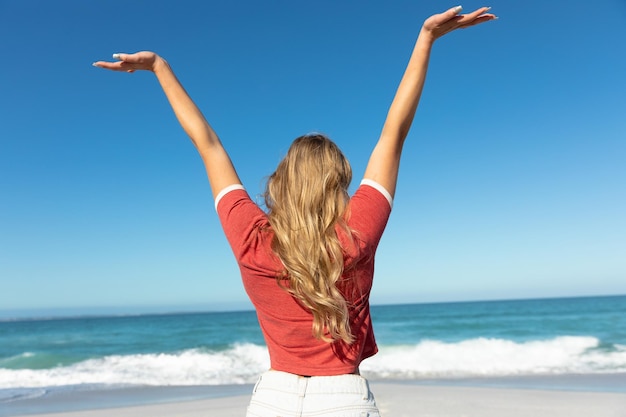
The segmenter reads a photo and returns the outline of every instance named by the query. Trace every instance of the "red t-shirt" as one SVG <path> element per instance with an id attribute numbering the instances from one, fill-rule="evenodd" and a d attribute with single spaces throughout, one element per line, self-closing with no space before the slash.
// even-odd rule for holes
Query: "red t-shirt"
<path id="1" fill-rule="evenodd" d="M 273 233 L 266 214 L 251 199 L 241 186 L 231 186 L 217 197 L 216 206 L 221 223 L 239 265 L 244 286 L 249 297 L 256 309 L 258 320 L 268 347 L 272 369 L 300 375 L 337 375 L 355 372 L 362 360 L 375 354 L 377 350 L 370 316 L 369 299 L 374 273 L 374 255 L 391 211 L 391 197 L 381 186 L 370 180 L 364 180 L 350 200 L 348 226 L 353 232 L 353 238 L 349 239 L 344 232 L 338 230 L 338 237 L 344 249 L 344 276 L 339 287 L 348 302 L 351 328 L 355 341 L 350 345 L 340 341 L 329 343 L 315 338 L 312 333 L 312 314 L 284 289 L 277 284 L 276 277 L 283 269 L 282 263 L 271 248 Z"/>

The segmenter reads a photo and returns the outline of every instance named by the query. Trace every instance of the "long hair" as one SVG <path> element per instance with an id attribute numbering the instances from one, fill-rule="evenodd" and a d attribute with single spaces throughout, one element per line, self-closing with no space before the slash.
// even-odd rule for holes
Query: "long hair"
<path id="1" fill-rule="evenodd" d="M 272 250 L 282 261 L 284 268 L 277 277 L 278 282 L 306 308 L 310 310 L 313 316 L 312 332 L 315 337 L 328 342 L 342 340 L 350 344 L 354 339 L 350 329 L 347 303 L 337 285 L 344 271 L 344 260 L 342 248 L 335 227 L 345 230 L 347 237 L 352 236 L 344 218 L 349 199 L 347 191 L 352 178 L 352 172 L 349 163 L 337 146 L 322 134 L 309 134 L 298 138 L 293 142 L 287 154 L 267 181 L 265 197 L 269 220 L 274 232 Z M 289 286 L 285 286 L 283 279 L 288 279 Z"/>

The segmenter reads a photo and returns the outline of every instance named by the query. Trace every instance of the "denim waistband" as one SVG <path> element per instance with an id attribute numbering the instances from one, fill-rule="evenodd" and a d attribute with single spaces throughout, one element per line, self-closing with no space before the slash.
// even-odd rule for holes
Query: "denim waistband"
<path id="1" fill-rule="evenodd" d="M 332 376 L 315 376 L 307 377 L 280 371 L 271 370 L 261 374 L 254 391 L 266 389 L 269 390 L 279 390 L 296 394 L 331 394 L 335 393 L 356 394 L 365 394 L 369 392 L 369 386 L 368 382 L 364 377 L 354 374 L 348 374 Z"/>

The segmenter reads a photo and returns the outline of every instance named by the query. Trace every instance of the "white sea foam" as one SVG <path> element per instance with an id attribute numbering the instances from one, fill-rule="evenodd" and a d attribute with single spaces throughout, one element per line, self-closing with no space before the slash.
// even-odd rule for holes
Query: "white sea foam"
<path id="1" fill-rule="evenodd" d="M 404 379 L 438 377 L 487 376 L 586 373 L 605 373 L 626 372 L 626 349 L 619 345 L 609 349 L 599 348 L 599 339 L 592 337 L 571 336 L 538 341 L 514 342 L 509 340 L 480 338 L 467 340 L 455 343 L 427 340 L 411 346 L 381 346 L 378 354 L 361 364 L 362 372 L 370 378 L 395 378 Z M 186 385 L 209 385 L 253 383 L 259 374 L 269 368 L 269 358 L 265 347 L 251 344 L 238 344 L 224 351 L 214 352 L 196 349 L 174 353 L 109 356 L 51 369 L 0 369 L 0 389 L 90 385 L 95 384 Z"/>
<path id="2" fill-rule="evenodd" d="M 269 368 L 269 357 L 265 347 L 249 344 L 241 344 L 220 352 L 208 352 L 195 349 L 169 354 L 159 354 L 117 355 L 88 360 L 68 366 L 36 370 L 27 369 L 13 370 L 0 368 L 0 388 L 29 387 L 42 387 L 89 384 L 129 384 L 152 385 L 211 385 L 253 383 L 260 373 Z"/>
<path id="3" fill-rule="evenodd" d="M 614 349 L 610 351 L 598 349 L 600 342 L 596 337 L 565 336 L 547 340 L 522 342 L 518 343 L 509 340 L 481 338 L 467 340 L 456 343 L 446 343 L 438 341 L 423 341 L 414 346 L 408 346 L 381 348 L 379 354 L 364 362 L 361 369 L 370 375 L 383 378 L 409 378 L 524 375 L 586 373 L 603 373 L 626 372 L 626 351 Z"/>

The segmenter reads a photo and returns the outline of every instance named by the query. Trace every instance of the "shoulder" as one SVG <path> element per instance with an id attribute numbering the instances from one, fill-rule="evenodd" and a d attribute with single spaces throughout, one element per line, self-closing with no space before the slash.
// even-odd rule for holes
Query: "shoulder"
<path id="1" fill-rule="evenodd" d="M 263 210 L 251 199 L 244 187 L 240 184 L 235 184 L 225 188 L 217 194 L 215 201 L 215 207 L 219 217 L 223 224 L 235 224 L 240 227 L 251 222 L 257 223 L 258 221 L 265 220 L 267 216 Z"/>
<path id="2" fill-rule="evenodd" d="M 370 179 L 364 178 L 359 187 L 351 198 L 351 206 L 355 202 L 359 202 L 363 200 L 385 207 L 385 204 L 381 204 L 384 202 L 388 203 L 387 204 L 389 212 L 393 206 L 393 199 L 390 193 L 380 184 Z"/>
<path id="3" fill-rule="evenodd" d="M 249 197 L 242 184 L 233 184 L 226 187 L 219 192 L 215 198 L 215 209 L 219 212 L 218 208 L 220 203 L 226 195 L 235 191 L 239 190 L 240 192 L 235 195 L 240 196 L 243 194 L 249 198 Z"/>
<path id="4" fill-rule="evenodd" d="M 393 201 L 389 192 L 379 184 L 369 179 L 365 179 L 351 198 L 347 218 L 348 226 L 358 234 L 359 238 L 376 246 L 385 228 L 390 215 Z"/>
<path id="5" fill-rule="evenodd" d="M 271 239 L 271 234 L 258 232 L 265 232 L 269 230 L 269 222 L 266 213 L 251 199 L 246 191 L 239 183 L 225 188 L 216 197 L 216 205 L 217 213 L 226 237 L 237 259 L 241 260 L 244 253 L 251 247 L 257 247 L 264 248 Z"/>

